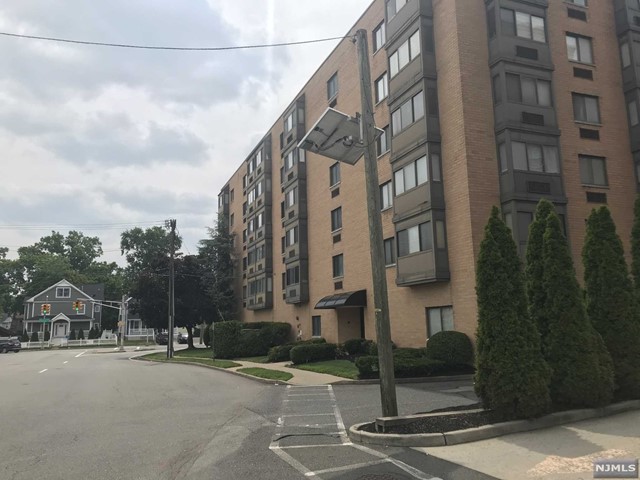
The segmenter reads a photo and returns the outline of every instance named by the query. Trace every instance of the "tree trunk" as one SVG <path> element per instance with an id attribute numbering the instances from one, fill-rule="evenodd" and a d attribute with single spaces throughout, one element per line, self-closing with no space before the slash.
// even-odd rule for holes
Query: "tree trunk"
<path id="1" fill-rule="evenodd" d="M 195 348 L 193 342 L 193 328 L 190 326 L 186 326 L 187 331 L 188 335 L 188 348 L 191 349 Z"/>

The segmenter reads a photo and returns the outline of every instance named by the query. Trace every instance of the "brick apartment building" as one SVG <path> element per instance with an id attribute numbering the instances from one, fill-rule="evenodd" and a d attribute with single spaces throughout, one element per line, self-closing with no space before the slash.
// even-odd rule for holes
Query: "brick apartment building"
<path id="1" fill-rule="evenodd" d="M 581 251 L 585 233 L 585 220 L 594 206 L 608 204 L 627 251 L 640 169 L 640 130 L 638 112 L 640 77 L 640 0 L 374 0 L 348 34 L 367 29 L 377 126 L 387 133 L 377 141 L 379 179 L 392 337 L 399 346 L 423 346 L 428 336 L 442 329 L 455 329 L 474 337 L 476 326 L 475 263 L 491 205 L 499 205 L 523 255 L 526 247 L 527 233 L 537 201 L 544 196 L 555 203 L 571 245 L 578 276 L 582 276 Z M 228 216 L 230 231 L 235 234 L 239 320 L 247 321 L 287 321 L 306 338 L 320 335 L 335 343 L 358 337 L 375 338 L 364 165 L 364 160 L 351 167 L 296 148 L 299 141 L 329 106 L 353 116 L 361 109 L 355 44 L 347 38 L 337 46 L 221 190 L 218 208 Z"/>

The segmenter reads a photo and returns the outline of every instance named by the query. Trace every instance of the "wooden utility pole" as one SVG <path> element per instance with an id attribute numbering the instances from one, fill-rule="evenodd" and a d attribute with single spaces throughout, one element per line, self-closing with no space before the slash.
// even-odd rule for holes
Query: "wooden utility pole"
<path id="1" fill-rule="evenodd" d="M 173 333 L 175 321 L 175 299 L 174 295 L 175 291 L 174 287 L 175 281 L 175 272 L 174 268 L 175 252 L 176 219 L 169 220 L 170 232 L 170 263 L 169 286 L 168 323 L 168 333 L 167 354 L 167 358 L 173 358 Z"/>
<path id="2" fill-rule="evenodd" d="M 382 410 L 383 416 L 397 416 L 398 414 L 391 340 L 386 273 L 384 262 L 384 251 L 382 231 L 378 173 L 375 146 L 375 123 L 373 113 L 371 86 L 371 81 L 366 30 L 361 29 L 356 32 L 356 38 L 361 87 L 362 116 L 360 120 L 361 130 L 361 138 L 365 147 L 364 151 L 367 203 L 369 221 L 370 243 L 376 335 L 377 337 Z"/>

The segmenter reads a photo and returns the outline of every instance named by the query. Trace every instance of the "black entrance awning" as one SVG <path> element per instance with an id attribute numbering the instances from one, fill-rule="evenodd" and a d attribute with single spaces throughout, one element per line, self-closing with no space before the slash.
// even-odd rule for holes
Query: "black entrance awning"
<path id="1" fill-rule="evenodd" d="M 366 307 L 366 290 L 360 290 L 358 291 L 341 293 L 327 296 L 322 298 L 315 306 L 316 309 L 332 309 L 348 307 Z"/>

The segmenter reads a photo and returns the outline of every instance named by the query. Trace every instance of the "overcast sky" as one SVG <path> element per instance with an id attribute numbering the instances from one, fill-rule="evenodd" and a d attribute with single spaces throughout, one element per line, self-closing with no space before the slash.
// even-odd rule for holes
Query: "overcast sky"
<path id="1" fill-rule="evenodd" d="M 105 260 L 123 262 L 119 253 L 120 226 L 105 228 L 79 226 L 90 224 L 149 224 L 176 217 L 185 253 L 195 253 L 198 240 L 206 236 L 206 226 L 212 226 L 217 212 L 217 195 L 223 185 L 335 46 L 337 41 L 300 46 L 218 52 L 188 52 L 139 50 L 76 45 L 0 36 L 0 246 L 10 247 L 10 257 L 15 257 L 17 247 L 32 244 L 53 229 L 65 234 L 72 228 L 102 239 Z M 82 0 L 19 0 L 0 4 L 0 32 L 114 43 L 210 47 L 302 41 L 345 35 L 372 0 L 114 0 L 104 1 Z"/>

